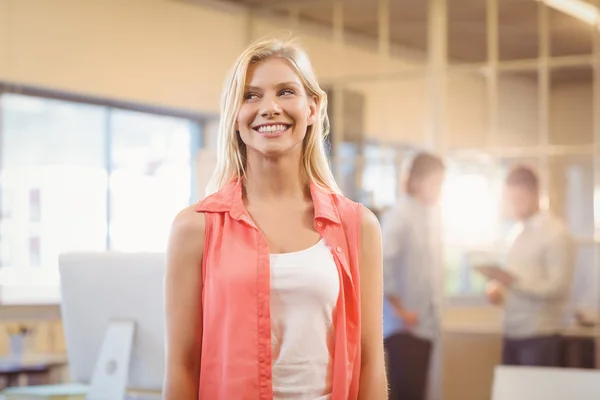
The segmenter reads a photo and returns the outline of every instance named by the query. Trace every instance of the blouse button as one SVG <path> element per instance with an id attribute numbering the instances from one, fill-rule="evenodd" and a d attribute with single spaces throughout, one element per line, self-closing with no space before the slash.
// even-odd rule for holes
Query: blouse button
<path id="1" fill-rule="evenodd" d="M 337 252 L 340 253 L 342 252 L 341 246 L 340 248 L 339 245 L 336 249 Z"/>
<path id="2" fill-rule="evenodd" d="M 318 227 L 322 227 L 323 226 L 323 222 L 321 221 L 317 221 L 317 223 L 316 223 Z"/>

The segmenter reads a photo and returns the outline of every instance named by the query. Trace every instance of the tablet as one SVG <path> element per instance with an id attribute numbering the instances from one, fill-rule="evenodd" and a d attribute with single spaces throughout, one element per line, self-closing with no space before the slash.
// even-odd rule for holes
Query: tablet
<path id="1" fill-rule="evenodd" d="M 504 269 L 498 266 L 492 265 L 480 265 L 472 267 L 478 272 L 487 278 L 491 280 L 497 280 L 503 282 L 512 281 L 516 278 L 513 275 Z"/>

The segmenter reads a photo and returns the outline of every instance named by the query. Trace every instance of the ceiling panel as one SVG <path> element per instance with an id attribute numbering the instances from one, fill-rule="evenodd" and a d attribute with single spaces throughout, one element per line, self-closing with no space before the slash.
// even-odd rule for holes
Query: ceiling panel
<path id="1" fill-rule="evenodd" d="M 487 59 L 487 46 L 486 1 L 462 0 L 460 1 L 448 1 L 448 54 L 451 61 L 462 62 L 485 62 Z"/>
<path id="2" fill-rule="evenodd" d="M 539 55 L 539 27 L 538 23 L 539 5 L 536 1 L 530 0 L 499 0 L 498 7 L 498 56 L 500 60 L 516 60 L 537 58 Z"/>
<path id="3" fill-rule="evenodd" d="M 555 10 L 549 9 L 550 37 L 550 51 L 552 56 L 559 56 L 576 55 L 591 54 L 593 50 L 593 34 L 594 30 L 592 26 L 584 23 L 570 16 Z"/>
<path id="4" fill-rule="evenodd" d="M 420 50 L 426 53 L 428 48 L 428 10 L 427 1 L 403 0 L 390 0 L 391 39 L 395 44 L 412 49 Z"/>
<path id="5" fill-rule="evenodd" d="M 472 63 L 485 62 L 488 56 L 486 19 L 487 20 L 486 0 L 448 0 L 448 55 L 451 63 Z M 539 56 L 539 29 L 538 19 L 540 3 L 534 0 L 498 0 L 498 16 L 499 20 L 498 49 L 500 60 L 514 60 L 535 58 Z M 426 52 L 428 43 L 428 0 L 390 0 L 390 35 L 393 45 Z M 591 54 L 592 49 L 593 28 L 574 18 L 549 8 L 550 51 L 552 56 Z M 291 6 L 298 10 L 301 19 L 331 27 L 333 22 L 333 0 L 224 0 L 256 8 L 270 8 L 286 14 Z M 345 30 L 355 33 L 371 38 L 375 47 L 378 34 L 378 0 L 342 0 Z M 586 0 L 592 3 L 596 0 Z"/>

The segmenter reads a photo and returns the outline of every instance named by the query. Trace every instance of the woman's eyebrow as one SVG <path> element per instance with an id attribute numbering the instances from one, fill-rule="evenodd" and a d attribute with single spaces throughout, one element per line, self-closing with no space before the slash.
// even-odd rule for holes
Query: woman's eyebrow
<path id="1" fill-rule="evenodd" d="M 290 81 L 286 81 L 288 82 L 282 82 L 275 85 L 273 86 L 276 88 L 286 87 L 293 86 L 298 87 L 302 86 L 300 85 L 296 82 Z M 262 88 L 255 86 L 246 86 L 245 89 L 247 91 L 260 91 L 263 89 Z"/>
<path id="2" fill-rule="evenodd" d="M 292 81 L 286 81 L 288 82 L 283 82 L 276 85 L 277 87 L 288 86 L 301 86 L 297 83 Z"/>

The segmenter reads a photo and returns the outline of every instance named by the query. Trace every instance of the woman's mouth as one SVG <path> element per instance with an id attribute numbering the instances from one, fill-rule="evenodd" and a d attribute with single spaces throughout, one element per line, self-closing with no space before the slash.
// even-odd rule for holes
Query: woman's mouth
<path id="1" fill-rule="evenodd" d="M 292 125 L 288 124 L 265 124 L 267 125 L 262 125 L 252 128 L 257 132 L 265 137 L 271 138 L 280 136 L 289 130 Z"/>

